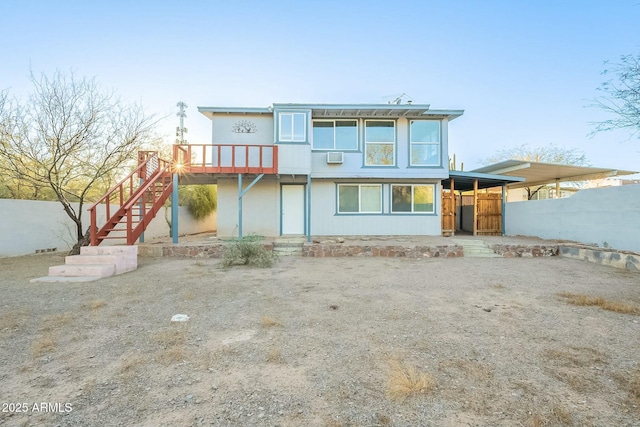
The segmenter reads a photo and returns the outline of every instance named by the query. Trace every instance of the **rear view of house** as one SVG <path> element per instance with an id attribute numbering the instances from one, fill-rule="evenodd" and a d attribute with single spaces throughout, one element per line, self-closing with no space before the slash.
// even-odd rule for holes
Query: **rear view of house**
<path id="1" fill-rule="evenodd" d="M 212 120 L 212 144 L 201 149 L 194 146 L 184 156 L 193 164 L 201 161 L 204 173 L 211 166 L 211 174 L 201 173 L 181 177 L 180 183 L 218 183 L 218 234 L 223 237 L 254 233 L 267 236 L 290 235 L 440 235 L 442 231 L 440 194 L 442 181 L 449 178 L 448 149 L 448 123 L 463 114 L 463 110 L 433 110 L 427 105 L 403 104 L 362 105 L 296 104 L 275 104 L 268 108 L 239 108 L 199 107 L 200 112 Z"/>

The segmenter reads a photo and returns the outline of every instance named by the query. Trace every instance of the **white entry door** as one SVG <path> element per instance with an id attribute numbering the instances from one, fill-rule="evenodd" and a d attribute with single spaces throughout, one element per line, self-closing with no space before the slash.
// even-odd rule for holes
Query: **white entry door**
<path id="1" fill-rule="evenodd" d="M 282 185 L 281 190 L 282 197 L 281 212 L 281 219 L 282 235 L 300 235 L 304 234 L 304 210 L 305 204 L 304 189 L 304 185 Z"/>

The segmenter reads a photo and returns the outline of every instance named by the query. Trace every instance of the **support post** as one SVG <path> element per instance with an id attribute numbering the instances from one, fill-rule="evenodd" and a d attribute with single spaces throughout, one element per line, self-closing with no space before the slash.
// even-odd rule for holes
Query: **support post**
<path id="1" fill-rule="evenodd" d="M 311 178 L 309 173 L 307 176 L 307 242 L 311 242 Z"/>
<path id="2" fill-rule="evenodd" d="M 558 199 L 560 198 L 560 180 L 558 179 L 556 179 L 556 191 L 555 198 Z"/>
<path id="3" fill-rule="evenodd" d="M 505 217 L 506 197 L 506 184 L 503 184 L 502 187 L 501 209 L 501 233 L 504 237 L 505 233 L 505 227 L 506 221 Z"/>
<path id="4" fill-rule="evenodd" d="M 477 220 L 478 214 L 477 216 L 478 210 L 478 181 L 476 178 L 474 181 L 474 189 L 473 210 L 473 236 L 477 236 Z"/>
<path id="5" fill-rule="evenodd" d="M 242 174 L 238 174 L 238 239 L 241 239 L 243 235 L 242 232 L 242 201 L 243 197 L 242 188 Z"/>
<path id="6" fill-rule="evenodd" d="M 172 204 L 171 213 L 171 225 L 172 242 L 177 245 L 178 242 L 178 226 L 179 228 L 178 219 L 178 174 L 174 172 L 173 177 Z"/>

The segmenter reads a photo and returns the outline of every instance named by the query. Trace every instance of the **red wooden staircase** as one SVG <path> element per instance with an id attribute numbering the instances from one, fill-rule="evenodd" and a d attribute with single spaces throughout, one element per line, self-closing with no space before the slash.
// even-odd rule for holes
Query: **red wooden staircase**
<path id="1" fill-rule="evenodd" d="M 91 223 L 91 246 L 96 246 L 106 239 L 125 239 L 127 245 L 133 245 L 156 215 L 173 191 L 171 168 L 172 162 L 160 159 L 157 152 L 149 151 L 140 151 L 138 157 L 138 167 L 126 177 L 112 188 L 89 208 Z M 98 205 L 104 205 L 105 211 L 105 217 L 104 221 L 99 221 Z"/>

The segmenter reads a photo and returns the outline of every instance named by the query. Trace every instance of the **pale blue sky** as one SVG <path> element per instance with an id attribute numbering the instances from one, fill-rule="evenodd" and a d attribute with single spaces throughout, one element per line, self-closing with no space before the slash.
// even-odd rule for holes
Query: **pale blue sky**
<path id="1" fill-rule="evenodd" d="M 417 103 L 427 103 L 438 109 L 465 109 L 465 114 L 450 124 L 450 152 L 464 162 L 466 170 L 480 166 L 480 161 L 500 148 L 527 143 L 534 146 L 552 144 L 585 150 L 592 165 L 640 170 L 640 140 L 620 131 L 590 137 L 593 122 L 607 118 L 601 110 L 587 107 L 603 80 L 604 61 L 640 52 L 640 0 L 584 1 L 381 1 L 135 1 L 22 1 L 0 3 L 0 42 L 4 51 L 0 63 L 0 89 L 9 88 L 18 96 L 30 90 L 28 76 L 30 68 L 36 73 L 73 70 L 77 75 L 95 77 L 104 87 L 115 89 L 124 99 L 142 103 L 150 114 L 171 115 L 162 130 L 168 135 L 177 126 L 176 101 L 183 100 L 189 105 L 186 123 L 190 143 L 210 143 L 210 121 L 196 111 L 197 106 L 231 106 L 264 107 L 276 102 L 327 103 L 385 103 L 395 95 L 406 93 Z"/>

